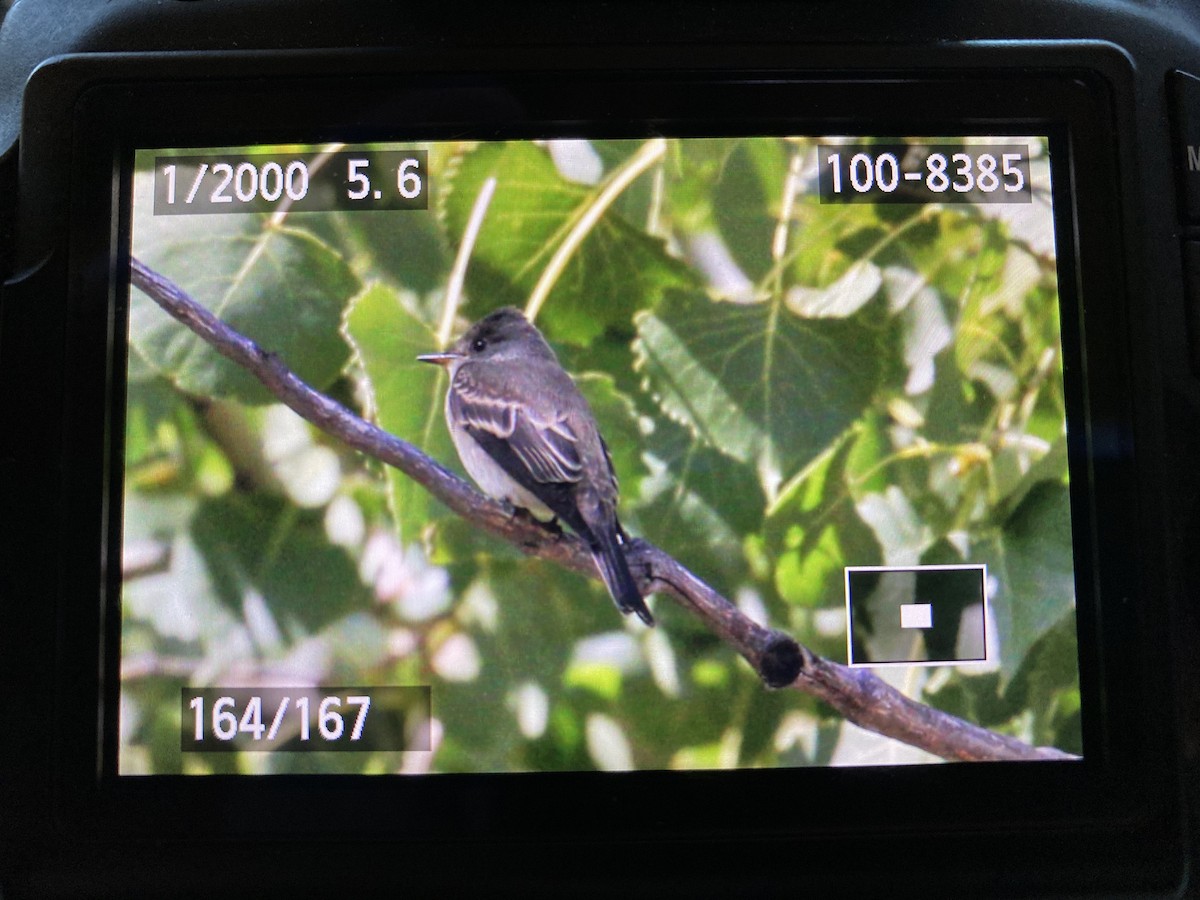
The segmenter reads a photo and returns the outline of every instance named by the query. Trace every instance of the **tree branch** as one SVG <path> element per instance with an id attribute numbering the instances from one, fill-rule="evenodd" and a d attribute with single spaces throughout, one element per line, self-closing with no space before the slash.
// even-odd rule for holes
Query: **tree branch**
<path id="1" fill-rule="evenodd" d="M 629 564 L 643 591 L 667 594 L 699 618 L 720 639 L 739 653 L 770 688 L 792 687 L 823 700 L 853 724 L 951 760 L 994 760 L 1069 759 L 1073 756 L 1053 748 L 1036 748 L 911 700 L 866 669 L 853 669 L 816 655 L 783 632 L 758 625 L 704 581 L 659 548 L 639 538 L 625 548 Z M 594 578 L 599 577 L 587 548 L 575 535 L 555 533 L 530 518 L 513 516 L 511 509 L 492 500 L 410 444 L 374 426 L 304 383 L 276 356 L 224 324 L 174 283 L 134 259 L 131 264 L 133 284 L 224 356 L 252 373 L 274 396 L 312 424 L 351 447 L 402 471 L 463 519 L 528 553 Z"/>

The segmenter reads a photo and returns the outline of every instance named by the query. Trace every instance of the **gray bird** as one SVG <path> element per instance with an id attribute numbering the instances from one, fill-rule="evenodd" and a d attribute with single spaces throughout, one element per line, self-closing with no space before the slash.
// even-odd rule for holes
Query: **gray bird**
<path id="1" fill-rule="evenodd" d="M 419 360 L 447 367 L 451 378 L 444 405 L 448 428 L 463 466 L 485 493 L 541 518 L 558 517 L 586 542 L 606 587 L 622 613 L 635 612 L 647 626 L 654 622 L 629 568 L 621 544 L 624 535 L 616 515 L 618 488 L 612 461 L 589 406 L 539 331 L 514 307 L 499 308 L 474 324 L 448 351 L 419 356 Z"/>

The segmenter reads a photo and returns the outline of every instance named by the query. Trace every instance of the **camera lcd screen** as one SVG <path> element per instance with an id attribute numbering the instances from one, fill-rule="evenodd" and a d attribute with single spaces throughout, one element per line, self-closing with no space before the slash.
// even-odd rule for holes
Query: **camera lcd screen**
<path id="1" fill-rule="evenodd" d="M 729 606 L 723 621 L 778 629 L 848 676 L 870 672 L 894 692 L 1010 740 L 1083 754 L 1060 297 L 1050 142 L 1044 135 L 831 136 L 453 141 L 138 150 L 133 156 L 127 361 L 123 434 L 118 773 L 125 775 L 403 774 L 726 769 L 931 763 L 941 758 L 899 736 L 851 722 L 826 700 L 792 686 L 769 688 L 720 631 L 665 591 L 639 598 L 650 572 L 629 561 L 648 542 Z M 424 483 L 343 437 L 360 419 L 405 442 L 502 504 L 501 517 L 450 511 Z M 531 528 L 594 557 L 591 571 L 528 545 Z M 196 330 L 167 310 L 163 297 L 207 310 L 219 327 Z M 285 402 L 302 381 L 325 405 L 307 421 Z M 250 362 L 229 348 L 253 340 Z"/>

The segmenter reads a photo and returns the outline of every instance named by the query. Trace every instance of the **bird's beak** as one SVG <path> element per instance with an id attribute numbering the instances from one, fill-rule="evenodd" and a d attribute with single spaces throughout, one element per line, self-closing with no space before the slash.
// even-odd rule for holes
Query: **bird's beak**
<path id="1" fill-rule="evenodd" d="M 462 354 L 447 351 L 443 352 L 421 355 L 417 357 L 417 360 L 442 366 L 447 366 L 457 360 L 462 358 Z"/>

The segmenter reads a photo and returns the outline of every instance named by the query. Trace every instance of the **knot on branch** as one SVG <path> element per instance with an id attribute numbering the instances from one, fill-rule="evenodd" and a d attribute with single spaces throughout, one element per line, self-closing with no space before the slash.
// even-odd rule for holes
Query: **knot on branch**
<path id="1" fill-rule="evenodd" d="M 798 643 L 787 635 L 775 633 L 764 649 L 759 665 L 759 673 L 766 686 L 773 688 L 787 687 L 796 681 L 805 665 L 804 655 Z"/>

